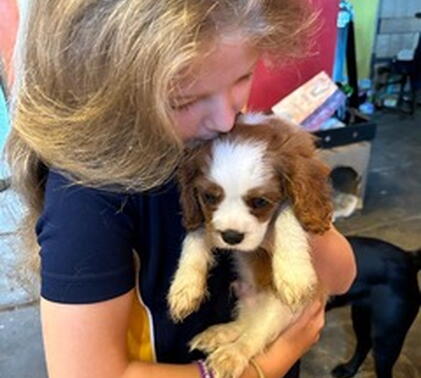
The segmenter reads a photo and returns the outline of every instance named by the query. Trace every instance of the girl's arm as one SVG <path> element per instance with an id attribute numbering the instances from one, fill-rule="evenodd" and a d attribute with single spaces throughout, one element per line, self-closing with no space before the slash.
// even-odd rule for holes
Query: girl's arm
<path id="1" fill-rule="evenodd" d="M 134 289 L 125 294 L 110 300 L 89 304 L 64 304 L 50 301 L 42 298 L 40 303 L 42 330 L 48 374 L 49 378 L 116 378 L 122 375 L 128 364 L 126 344 L 126 337 L 130 311 L 133 301 Z"/>
<path id="2" fill-rule="evenodd" d="M 44 345 L 49 378 L 107 378 L 132 377 L 199 378 L 200 376 L 198 367 L 194 364 L 186 365 L 173 365 L 146 363 L 128 363 L 126 341 L 129 317 L 134 295 L 134 289 L 129 292 L 110 300 L 89 304 L 62 304 L 41 299 L 41 316 Z"/>
<path id="3" fill-rule="evenodd" d="M 41 315 L 44 343 L 49 378 L 169 378 L 200 378 L 199 369 L 195 363 L 182 365 L 139 362 L 129 362 L 127 357 L 126 340 L 129 316 L 135 291 L 131 291 L 114 299 L 92 304 L 62 304 L 41 299 Z M 316 302 L 305 311 L 301 317 L 282 334 L 264 354 L 257 356 L 256 360 L 269 378 L 274 378 L 284 375 L 295 362 L 318 338 L 319 333 L 323 325 L 324 317 L 323 306 Z M 253 367 L 249 366 L 240 378 L 257 378 L 257 373 Z"/>
<path id="4" fill-rule="evenodd" d="M 322 235 L 312 235 L 310 241 L 312 248 L 312 252 L 313 262 L 320 279 L 327 289 L 329 295 L 336 295 L 345 293 L 350 287 L 356 276 L 356 267 L 355 258 L 350 245 L 345 237 L 332 225 L 330 229 Z"/>
<path id="5" fill-rule="evenodd" d="M 284 376 L 295 363 L 299 359 L 317 342 L 320 336 L 320 332 L 324 325 L 324 299 L 318 298 L 306 308 L 293 324 L 292 324 L 282 333 L 264 353 L 255 357 L 255 360 L 262 370 L 267 378 L 278 378 Z M 184 365 L 170 365 L 135 362 L 130 364 L 123 378 L 139 378 L 143 377 L 154 378 L 187 378 L 200 377 L 196 364 Z M 258 378 L 258 374 L 254 367 L 249 365 L 240 378 Z"/>

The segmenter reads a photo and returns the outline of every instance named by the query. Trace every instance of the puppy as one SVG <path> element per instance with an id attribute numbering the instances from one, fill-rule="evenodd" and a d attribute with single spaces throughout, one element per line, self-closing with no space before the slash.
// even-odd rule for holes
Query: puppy
<path id="1" fill-rule="evenodd" d="M 242 116 L 231 132 L 211 141 L 204 143 L 189 151 L 179 173 L 184 224 L 188 232 L 184 241 L 180 261 L 168 294 L 170 314 L 175 321 L 181 321 L 198 308 L 206 294 L 207 273 L 214 262 L 214 254 L 223 249 L 232 252 L 240 280 L 234 286 L 239 297 L 235 320 L 229 323 L 213 326 L 195 337 L 190 343 L 191 349 L 198 349 L 208 353 L 207 362 L 218 377 L 239 377 L 249 362 L 250 358 L 263 351 L 298 314 L 320 289 L 312 263 L 308 241 L 308 232 L 321 234 L 330 228 L 332 211 L 328 181 L 329 169 L 315 157 L 314 137 L 298 127 L 273 116 L 251 114 Z"/>
<path id="2" fill-rule="evenodd" d="M 421 267 L 421 250 L 414 252 L 405 251 L 390 243 L 377 239 L 365 237 L 350 236 L 348 239 L 355 254 L 357 269 L 357 277 L 347 294 L 332 297 L 327 306 L 328 309 L 351 304 L 353 328 L 357 339 L 356 348 L 352 357 L 348 362 L 339 365 L 331 372 L 336 378 L 348 378 L 354 376 L 365 359 L 368 353 L 372 348 L 375 365 L 376 376 L 380 378 L 392 378 L 392 370 L 401 350 L 407 333 L 418 313 L 420 304 L 420 293 L 417 280 L 417 273 Z"/>

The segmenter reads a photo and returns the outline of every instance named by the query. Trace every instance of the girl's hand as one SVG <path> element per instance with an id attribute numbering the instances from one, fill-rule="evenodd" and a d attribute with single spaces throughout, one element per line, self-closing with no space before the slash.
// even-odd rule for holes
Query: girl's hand
<path id="1" fill-rule="evenodd" d="M 307 352 L 310 347 L 317 343 L 320 337 L 320 335 L 325 323 L 325 309 L 324 311 L 325 301 L 318 297 L 316 300 L 307 306 L 296 320 L 285 330 L 274 344 L 274 348 L 278 342 L 281 345 L 288 345 L 295 349 L 300 356 Z"/>

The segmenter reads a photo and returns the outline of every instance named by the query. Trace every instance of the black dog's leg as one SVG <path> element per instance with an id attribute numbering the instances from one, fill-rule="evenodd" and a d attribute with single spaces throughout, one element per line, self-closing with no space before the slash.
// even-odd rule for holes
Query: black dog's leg
<path id="1" fill-rule="evenodd" d="M 371 314 L 369 306 L 358 304 L 354 304 L 351 309 L 353 326 L 357 341 L 355 351 L 353 357 L 346 363 L 336 366 L 332 371 L 332 375 L 337 378 L 349 378 L 354 376 L 365 359 L 372 345 L 371 338 Z"/>
<path id="2" fill-rule="evenodd" d="M 382 341 L 378 344 L 382 347 L 381 348 L 377 347 L 375 351 L 373 346 L 373 355 L 375 363 L 375 367 L 376 377 L 381 378 L 391 378 L 393 377 L 392 373 L 394 365 L 399 355 L 399 351 L 396 355 L 394 352 L 393 347 L 388 347 L 384 345 L 384 341 Z M 388 354 L 390 355 L 395 354 L 390 360 L 386 358 Z M 385 349 L 389 349 L 391 353 L 387 353 Z M 376 342 L 373 344 L 376 345 Z"/>
<path id="3" fill-rule="evenodd" d="M 373 353 L 376 375 L 379 378 L 392 378 L 393 367 L 399 356 L 404 340 L 406 332 L 402 332 L 401 327 L 397 327 L 390 323 L 390 319 L 385 319 L 384 315 L 376 316 L 380 322 L 373 322 Z M 395 321 L 399 322 L 399 318 Z M 386 324 L 388 320 L 389 324 Z"/>
<path id="4" fill-rule="evenodd" d="M 373 310 L 373 320 L 372 324 L 373 332 L 373 355 L 375 364 L 376 376 L 379 378 L 393 378 L 393 368 L 399 356 L 405 340 L 406 335 L 418 312 L 418 306 L 409 300 L 402 304 L 397 301 L 391 301 L 389 295 L 388 306 L 382 305 Z"/>

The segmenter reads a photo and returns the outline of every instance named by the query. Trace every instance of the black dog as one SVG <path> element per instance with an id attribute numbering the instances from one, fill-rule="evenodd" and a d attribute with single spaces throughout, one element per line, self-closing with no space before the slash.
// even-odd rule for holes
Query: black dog
<path id="1" fill-rule="evenodd" d="M 338 378 L 351 377 L 355 375 L 372 347 L 377 378 L 391 378 L 393 366 L 398 358 L 407 333 L 417 315 L 420 305 L 420 293 L 417 280 L 417 273 L 421 266 L 421 250 L 411 253 L 389 243 L 377 239 L 364 237 L 347 237 L 353 248 L 357 266 L 357 277 L 347 294 L 333 297 L 327 305 L 327 309 L 348 305 L 352 305 L 352 321 L 357 343 L 353 357 L 346 363 L 339 365 L 332 370 L 332 375 Z"/>

